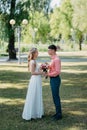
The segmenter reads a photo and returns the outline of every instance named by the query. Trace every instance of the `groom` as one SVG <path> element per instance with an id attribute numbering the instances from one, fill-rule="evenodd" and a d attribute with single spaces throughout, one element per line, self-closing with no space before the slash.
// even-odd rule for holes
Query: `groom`
<path id="1" fill-rule="evenodd" d="M 55 106 L 56 110 L 56 114 L 52 116 L 53 120 L 57 120 L 62 119 L 62 114 L 61 105 L 59 93 L 60 83 L 61 85 L 61 79 L 59 75 L 60 75 L 61 71 L 61 62 L 59 58 L 56 53 L 57 49 L 58 48 L 54 45 L 50 45 L 48 48 L 48 53 L 51 57 L 51 64 L 49 66 L 49 71 L 47 75 L 48 76 L 50 77 L 50 82 L 52 93 L 53 99 Z"/>

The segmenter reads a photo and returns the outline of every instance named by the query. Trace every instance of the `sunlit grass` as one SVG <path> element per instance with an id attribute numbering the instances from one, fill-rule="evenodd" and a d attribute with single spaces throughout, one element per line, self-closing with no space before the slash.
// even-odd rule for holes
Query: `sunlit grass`
<path id="1" fill-rule="evenodd" d="M 51 92 L 49 82 L 49 78 L 47 79 L 43 78 L 43 97 L 45 113 L 45 117 L 44 118 L 27 122 L 23 120 L 21 116 L 22 114 L 25 99 L 27 90 L 28 83 L 30 78 L 30 74 L 27 70 L 27 63 L 26 63 L 19 65 L 15 63 L 11 63 L 5 64 L 0 65 L 0 130 L 86 130 L 87 128 L 86 121 L 87 123 L 87 62 L 62 62 L 62 74 L 61 72 L 62 81 L 60 93 L 61 97 L 63 114 L 63 119 L 57 122 L 53 122 L 50 118 L 52 114 L 54 114 L 55 109 L 53 104 Z"/>

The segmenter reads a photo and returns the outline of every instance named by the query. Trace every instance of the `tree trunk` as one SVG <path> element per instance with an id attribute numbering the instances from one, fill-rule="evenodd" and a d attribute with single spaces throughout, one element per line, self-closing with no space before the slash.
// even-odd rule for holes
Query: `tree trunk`
<path id="1" fill-rule="evenodd" d="M 79 40 L 79 50 L 82 50 L 82 46 L 83 36 L 82 34 Z"/>
<path id="2" fill-rule="evenodd" d="M 9 18 L 8 25 L 8 36 L 9 40 L 8 49 L 9 56 L 9 60 L 13 59 L 17 59 L 16 56 L 15 43 L 15 39 L 14 30 L 10 24 L 11 23 L 9 23 L 11 19 L 14 19 L 15 12 L 15 8 L 16 0 L 11 0 L 11 6 Z"/>
<path id="3" fill-rule="evenodd" d="M 15 44 L 14 46 L 15 42 L 14 30 L 10 29 L 11 31 L 10 36 L 9 34 L 9 39 L 8 50 L 9 56 L 9 60 L 13 59 L 17 59 L 16 56 Z"/>
<path id="4" fill-rule="evenodd" d="M 82 43 L 83 42 L 79 41 L 79 50 L 82 50 Z"/>

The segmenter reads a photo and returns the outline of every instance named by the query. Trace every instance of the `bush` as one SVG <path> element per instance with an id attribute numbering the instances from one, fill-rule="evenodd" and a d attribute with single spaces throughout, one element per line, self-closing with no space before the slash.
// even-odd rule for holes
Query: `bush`
<path id="1" fill-rule="evenodd" d="M 21 52 L 28 52 L 29 50 L 30 49 L 26 46 L 27 47 L 22 47 L 21 50 Z"/>

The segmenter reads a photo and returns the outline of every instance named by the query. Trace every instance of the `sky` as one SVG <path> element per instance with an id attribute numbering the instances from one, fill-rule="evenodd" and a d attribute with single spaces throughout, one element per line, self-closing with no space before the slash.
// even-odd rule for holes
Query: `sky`
<path id="1" fill-rule="evenodd" d="M 62 0 L 52 0 L 51 5 L 50 5 L 53 9 L 55 6 L 59 6 L 60 5 L 60 1 Z"/>

